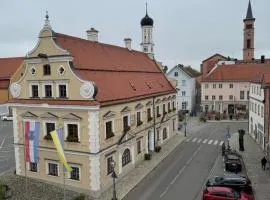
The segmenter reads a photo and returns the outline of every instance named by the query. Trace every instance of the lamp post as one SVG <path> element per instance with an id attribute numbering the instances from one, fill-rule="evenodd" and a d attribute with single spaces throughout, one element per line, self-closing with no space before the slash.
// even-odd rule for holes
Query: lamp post
<path id="1" fill-rule="evenodd" d="M 230 128 L 228 125 L 226 129 L 227 129 L 227 135 L 226 136 L 228 144 L 227 149 L 230 149 L 229 141 L 230 139 Z"/>
<path id="2" fill-rule="evenodd" d="M 115 172 L 115 162 L 114 159 L 111 163 L 112 168 L 112 172 L 113 184 L 113 196 L 112 200 L 117 200 L 116 193 L 115 182 L 115 178 L 116 180 L 117 176 Z"/>

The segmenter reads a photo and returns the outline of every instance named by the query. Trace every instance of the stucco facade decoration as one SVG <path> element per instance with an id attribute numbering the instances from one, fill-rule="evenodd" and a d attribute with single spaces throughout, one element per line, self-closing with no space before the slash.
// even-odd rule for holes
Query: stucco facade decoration
<path id="1" fill-rule="evenodd" d="M 73 173 L 67 173 L 65 177 L 66 188 L 87 193 L 94 197 L 98 197 L 101 193 L 112 185 L 111 172 L 112 174 L 111 161 L 116 161 L 115 170 L 119 178 L 124 176 L 143 160 L 146 153 L 153 154 L 156 146 L 164 144 L 177 133 L 176 92 L 155 61 L 142 52 L 116 46 L 91 41 L 54 32 L 46 18 L 45 24 L 39 35 L 39 40 L 35 48 L 26 55 L 23 64 L 19 70 L 22 76 L 11 78 L 10 94 L 13 98 L 8 102 L 12 109 L 14 118 L 13 123 L 16 166 L 16 174 L 52 183 L 63 184 L 63 168 L 57 156 L 56 150 L 49 134 L 52 129 L 63 128 L 64 142 L 64 149 L 67 160 L 73 169 Z M 40 122 L 38 153 L 40 154 L 38 163 L 25 162 L 24 154 L 25 148 L 25 122 Z"/>
<path id="2" fill-rule="evenodd" d="M 186 111 L 190 113 L 194 113 L 195 109 L 195 105 L 196 101 L 195 102 L 196 94 L 196 77 L 199 76 L 199 72 L 193 69 L 189 66 L 186 67 L 182 65 L 178 65 L 173 68 L 167 73 L 167 77 L 171 79 L 176 81 L 177 97 L 177 110 L 179 110 Z"/>
<path id="3" fill-rule="evenodd" d="M 264 112 L 265 105 L 263 104 L 265 103 L 264 90 L 262 87 L 262 82 L 254 82 L 250 83 L 250 89 L 249 110 L 249 132 L 250 134 L 253 138 L 260 146 L 264 151 L 265 147 L 265 140 L 264 129 L 265 131 L 264 125 L 265 121 Z"/>

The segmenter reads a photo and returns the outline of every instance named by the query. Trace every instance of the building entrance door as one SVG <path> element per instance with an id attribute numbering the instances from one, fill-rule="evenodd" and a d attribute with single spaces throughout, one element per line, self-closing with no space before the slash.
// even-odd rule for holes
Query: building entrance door
<path id="1" fill-rule="evenodd" d="M 235 105 L 231 104 L 229 105 L 228 106 L 228 113 L 230 114 L 234 114 L 234 106 Z"/>

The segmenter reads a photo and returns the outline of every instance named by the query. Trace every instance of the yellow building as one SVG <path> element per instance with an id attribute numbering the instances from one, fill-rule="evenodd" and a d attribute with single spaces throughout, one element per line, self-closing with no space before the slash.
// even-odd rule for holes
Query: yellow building
<path id="1" fill-rule="evenodd" d="M 19 80 L 14 79 L 11 83 L 10 91 L 14 99 L 9 102 L 12 106 L 16 165 L 16 174 L 58 184 L 63 184 L 62 166 L 59 162 L 55 148 L 49 133 L 58 127 L 63 127 L 64 133 L 64 148 L 68 162 L 74 170 L 66 176 L 66 184 L 68 188 L 86 192 L 93 196 L 98 196 L 111 185 L 112 161 L 116 163 L 115 170 L 119 179 L 130 171 L 144 159 L 145 154 L 153 154 L 156 146 L 161 145 L 177 133 L 177 115 L 175 107 L 175 90 L 154 60 L 145 53 L 126 48 L 101 43 L 96 40 L 83 39 L 54 32 L 51 27 L 47 16 L 44 26 L 39 34 L 39 39 L 36 47 L 25 56 L 21 70 L 24 69 L 23 75 Z M 40 122 L 38 152 L 39 163 L 25 162 L 25 122 Z M 91 29 L 87 33 L 97 39 L 97 30 Z"/>

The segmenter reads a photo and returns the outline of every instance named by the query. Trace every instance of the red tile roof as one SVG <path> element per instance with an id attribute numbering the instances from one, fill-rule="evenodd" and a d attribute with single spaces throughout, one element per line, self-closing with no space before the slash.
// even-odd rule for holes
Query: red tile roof
<path id="1" fill-rule="evenodd" d="M 270 64 L 261 64 L 252 63 L 248 64 L 242 64 L 222 65 L 217 67 L 210 75 L 206 76 L 203 80 L 203 82 L 216 81 L 252 81 L 260 79 L 263 74 L 266 73 L 270 73 Z"/>
<path id="2" fill-rule="evenodd" d="M 266 84 L 270 84 L 270 74 L 264 74 L 263 77 L 263 82 Z"/>
<path id="3" fill-rule="evenodd" d="M 135 99 L 139 97 L 142 98 L 148 96 L 153 96 L 176 92 L 156 62 L 149 58 L 147 54 L 137 51 L 131 50 L 131 51 L 126 48 L 95 42 L 62 34 L 56 33 L 56 37 L 55 40 L 57 44 L 63 48 L 68 50 L 74 58 L 74 71 L 83 79 L 93 81 L 97 85 L 98 91 L 96 98 L 97 101 L 104 105 L 105 104 L 121 102 L 125 100 Z"/>
<path id="4" fill-rule="evenodd" d="M 101 103 L 105 102 L 131 98 L 136 97 L 142 97 L 146 95 L 153 94 L 151 95 L 157 94 L 161 94 L 169 92 L 175 92 L 174 88 L 173 88 L 169 82 L 165 77 L 163 73 L 158 73 L 136 72 L 124 72 L 102 71 L 77 70 L 77 72 L 83 79 L 88 80 L 95 82 L 98 89 L 98 93 L 95 99 Z"/>
<path id="5" fill-rule="evenodd" d="M 9 86 L 10 80 L 8 79 L 0 79 L 0 89 L 7 89 Z M 0 73 L 1 73 L 1 72 L 0 71 Z"/>
<path id="6" fill-rule="evenodd" d="M 21 57 L 14 57 L 12 58 L 0 58 L 0 79 L 9 79 L 16 71 L 19 68 L 23 61 L 23 58 Z"/>
<path id="7" fill-rule="evenodd" d="M 112 45 L 96 42 L 91 41 L 79 38 L 58 33 L 56 33 L 55 41 L 58 45 L 67 50 L 71 53 L 74 58 L 74 64 L 75 68 L 79 69 L 98 70 L 121 71 L 131 71 L 156 72 L 161 72 L 157 64 L 147 56 L 147 54 L 137 51 L 133 50 L 129 51 L 128 49 Z"/>

